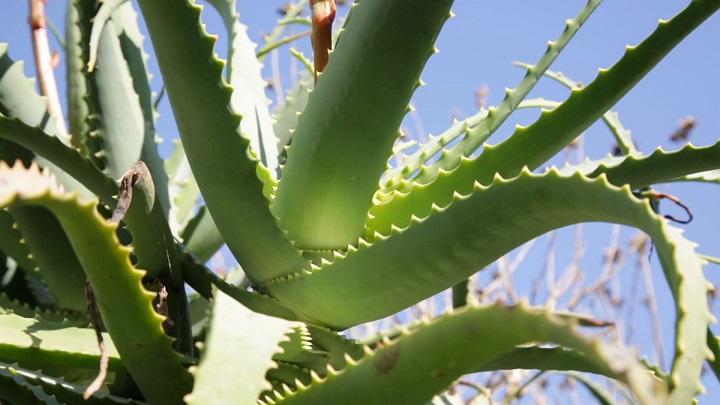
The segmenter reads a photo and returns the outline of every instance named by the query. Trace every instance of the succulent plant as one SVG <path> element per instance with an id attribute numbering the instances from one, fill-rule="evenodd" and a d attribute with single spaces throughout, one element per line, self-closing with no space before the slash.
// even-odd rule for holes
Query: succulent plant
<path id="1" fill-rule="evenodd" d="M 229 42 L 224 62 L 214 52 L 215 38 L 206 33 L 198 7 L 192 0 L 138 0 L 181 138 L 169 160 L 159 158 L 155 130 L 155 110 L 143 43 L 132 1 L 70 0 L 66 13 L 67 119 L 46 88 L 41 96 L 8 53 L 8 45 L 0 44 L 0 181 L 0 249 L 6 262 L 0 299 L 0 399 L 18 403 L 91 401 L 101 403 L 276 403 L 281 404 L 448 403 L 442 392 L 461 376 L 480 371 L 516 369 L 569 370 L 594 373 L 627 385 L 634 401 L 647 404 L 690 403 L 701 390 L 700 377 L 704 361 L 720 371 L 718 340 L 707 329 L 713 320 L 705 298 L 710 288 L 694 245 L 657 210 L 657 199 L 669 197 L 650 188 L 660 182 L 718 178 L 720 144 L 642 155 L 609 109 L 662 60 L 679 42 L 720 8 L 719 0 L 694 0 L 583 87 L 548 69 L 601 1 L 590 0 L 540 58 L 498 105 L 452 125 L 447 131 L 412 149 L 397 135 L 426 61 L 435 51 L 435 41 L 450 13 L 453 0 L 359 0 L 351 7 L 325 63 L 305 63 L 310 71 L 271 116 L 261 71 L 264 52 L 282 43 L 283 26 L 296 23 L 312 26 L 316 54 L 327 53 L 335 1 L 313 1 L 312 19 L 299 16 L 309 1 L 292 4 L 259 53 L 240 23 L 234 0 L 207 0 L 221 14 Z M 481 304 L 467 298 L 466 279 L 511 250 L 548 231 L 583 222 L 608 222 L 635 227 L 649 234 L 675 301 L 675 354 L 669 371 L 650 365 L 620 343 L 580 333 L 592 321 L 575 314 L 520 304 Z M 340 333 L 348 328 L 387 317 L 452 287 L 455 310 L 358 342 Z M 555 169 L 546 162 L 602 117 L 617 138 L 620 155 Z M 493 146 L 485 143 L 516 108 L 543 106 L 540 118 Z M 562 104 L 526 99 L 541 76 L 549 75 L 574 89 Z M 203 265 L 225 243 L 241 266 L 222 277 Z"/>

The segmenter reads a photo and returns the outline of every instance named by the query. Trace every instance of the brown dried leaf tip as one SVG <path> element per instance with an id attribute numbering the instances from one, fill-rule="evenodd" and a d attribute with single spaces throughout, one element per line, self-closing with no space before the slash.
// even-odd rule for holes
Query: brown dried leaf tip
<path id="1" fill-rule="evenodd" d="M 679 129 L 677 130 L 671 135 L 670 139 L 675 142 L 680 142 L 688 139 L 690 134 L 691 130 L 696 126 L 697 122 L 695 118 L 691 116 L 687 116 L 679 121 Z"/>
<path id="2" fill-rule="evenodd" d="M 118 203 L 110 220 L 109 221 L 113 223 L 119 222 L 123 219 L 129 208 L 132 200 L 132 190 L 134 186 L 148 176 L 149 170 L 143 161 L 138 161 L 120 178 L 120 188 L 118 196 Z"/>

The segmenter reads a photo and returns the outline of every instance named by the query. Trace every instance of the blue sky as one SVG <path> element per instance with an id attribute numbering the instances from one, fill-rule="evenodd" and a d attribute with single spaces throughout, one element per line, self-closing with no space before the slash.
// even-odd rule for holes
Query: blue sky
<path id="1" fill-rule="evenodd" d="M 548 40 L 554 40 L 563 30 L 565 20 L 573 17 L 586 3 L 582 0 L 560 0 L 545 2 L 511 0 L 502 2 L 457 0 L 453 8 L 456 16 L 447 22 L 437 44 L 440 53 L 431 58 L 422 77 L 427 84 L 419 89 L 413 98 L 424 132 L 437 134 L 449 125 L 452 116 L 465 117 L 476 112 L 475 91 L 486 85 L 489 89 L 488 105 L 494 105 L 502 101 L 504 87 L 513 88 L 525 74 L 522 69 L 512 66 L 513 61 L 533 63 L 543 54 Z M 707 145 L 717 142 L 720 137 L 720 56 L 716 43 L 720 35 L 720 14 L 714 16 L 684 41 L 614 108 L 642 151 L 648 153 L 659 146 L 671 151 L 679 146 L 668 139 L 682 118 L 691 114 L 698 121 L 690 140 L 697 145 Z M 609 67 L 623 54 L 626 45 L 636 45 L 655 28 L 659 18 L 669 19 L 686 6 L 688 0 L 605 0 L 551 68 L 585 83 L 591 82 L 600 67 Z M 720 186 L 705 184 L 674 184 L 658 188 L 676 195 L 691 207 L 696 217 L 694 222 L 683 227 L 688 238 L 697 242 L 701 253 L 720 257 L 720 238 L 716 237 L 720 222 L 717 209 L 720 198 Z M 34 76 L 29 29 L 27 23 L 28 1 L 0 0 L 0 42 L 9 42 L 11 58 L 26 60 L 25 74 Z M 271 30 L 278 16 L 276 10 L 282 6 L 283 0 L 251 1 L 240 0 L 238 6 L 242 22 L 250 26 L 249 33 L 256 42 L 261 42 L 261 34 Z M 584 271 L 598 271 L 601 249 L 608 240 L 609 226 L 587 226 L 584 239 L 588 253 Z M 668 291 L 655 257 L 652 261 L 664 324 L 663 334 L 667 353 L 671 351 L 673 311 Z M 591 159 L 606 156 L 614 142 L 611 134 L 601 125 L 594 125 L 585 134 L 584 151 Z M 536 274 L 543 260 L 543 251 L 537 247 L 516 274 L 518 285 L 529 285 L 530 274 Z M 548 79 L 541 81 L 531 95 L 561 101 L 568 95 L 568 91 Z M 515 123 L 528 124 L 538 116 L 538 111 L 522 111 L 511 118 L 489 142 L 494 143 L 511 133 Z M 173 139 L 177 134 L 167 100 L 161 104 L 158 132 L 164 139 Z M 63 30 L 65 1 L 49 0 L 48 15 Z M 211 33 L 224 34 L 213 10 L 208 7 L 202 16 Z M 702 401 L 720 401 L 720 388 L 709 373 L 705 381 L 709 394 Z M 649 327 L 638 326 L 639 339 L 648 354 Z M 285 48 L 278 55 L 281 71 L 288 72 L 290 57 Z M 717 284 L 720 280 L 720 267 L 708 266 L 705 271 L 708 278 Z M 152 58 L 149 64 L 155 75 L 152 87 L 159 89 L 162 81 Z M 414 121 L 407 119 L 403 125 L 413 134 L 420 132 Z M 309 54 L 309 39 L 303 38 L 295 46 Z M 630 284 L 632 268 L 619 276 L 622 284 Z M 558 253 L 558 267 L 569 260 L 570 252 Z M 62 62 L 57 72 L 60 83 L 65 74 Z M 222 37 L 217 49 L 221 54 L 225 48 Z M 627 240 L 634 234 L 626 229 L 622 236 Z M 290 82 L 285 78 L 283 85 L 286 90 Z"/>

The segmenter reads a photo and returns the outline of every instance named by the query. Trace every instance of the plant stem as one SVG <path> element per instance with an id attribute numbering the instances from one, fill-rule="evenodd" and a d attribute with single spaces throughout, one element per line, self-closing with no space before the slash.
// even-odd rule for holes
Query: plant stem
<path id="1" fill-rule="evenodd" d="M 68 136 L 68 131 L 65 123 L 56 83 L 54 75 L 54 71 L 51 60 L 51 55 L 46 27 L 45 14 L 45 6 L 48 0 L 30 0 L 30 16 L 29 21 L 31 28 L 37 73 L 42 95 L 48 98 L 48 113 L 52 116 L 56 117 L 56 124 L 57 136 L 65 138 Z"/>
<path id="2" fill-rule="evenodd" d="M 291 35 L 281 39 L 276 42 L 265 45 L 261 50 L 257 52 L 256 57 L 260 58 L 271 51 L 281 46 L 292 42 L 305 36 L 309 36 L 312 30 L 306 30 L 297 34 Z"/>

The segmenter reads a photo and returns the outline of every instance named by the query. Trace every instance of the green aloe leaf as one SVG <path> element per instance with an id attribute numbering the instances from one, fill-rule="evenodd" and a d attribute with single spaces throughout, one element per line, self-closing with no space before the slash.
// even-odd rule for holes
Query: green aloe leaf
<path id="1" fill-rule="evenodd" d="M 0 329 L 2 333 L 0 337 L 0 359 L 7 362 L 27 362 L 40 366 L 62 366 L 92 369 L 97 368 L 99 363 L 100 353 L 96 339 L 95 332 L 91 329 L 75 327 L 69 321 L 59 322 L 50 322 L 38 316 L 31 318 L 25 317 L 0 309 Z M 110 358 L 109 366 L 112 371 L 122 369 L 122 361 L 112 342 L 107 339 L 106 346 Z"/>
<path id="2" fill-rule="evenodd" d="M 713 355 L 713 358 L 708 360 L 710 367 L 718 380 L 720 381 L 720 339 L 712 333 L 713 332 L 708 328 L 707 335 L 707 343 L 709 348 Z"/>
<path id="3" fill-rule="evenodd" d="M 33 259 L 29 257 L 30 253 L 26 243 L 21 242 L 22 236 L 15 225 L 15 220 L 9 212 L 5 211 L 0 211 L 0 246 L 3 252 L 14 259 L 20 267 L 29 271 L 34 270 L 37 265 Z"/>
<path id="4" fill-rule="evenodd" d="M 199 261 L 204 262 L 208 260 L 223 246 L 224 242 L 209 212 L 206 207 L 200 207 L 197 213 L 188 223 L 182 232 L 181 237 L 187 247 Z"/>
<path id="5" fill-rule="evenodd" d="M 17 166 L 13 168 L 0 168 L 0 178 L 5 185 L 0 192 L 0 203 L 4 206 L 15 204 L 45 207 L 55 214 L 66 233 L 95 293 L 96 302 L 102 316 L 103 322 L 126 366 L 149 402 L 167 401 L 179 402 L 192 386 L 190 376 L 180 363 L 181 357 L 171 349 L 172 341 L 163 331 L 162 323 L 165 318 L 154 312 L 152 301 L 155 295 L 145 290 L 141 281 L 145 273 L 137 270 L 131 265 L 129 256 L 133 249 L 122 246 L 115 235 L 116 225 L 109 223 L 95 211 L 96 200 L 81 203 L 75 196 L 63 192 L 47 172 L 40 173 L 36 166 L 26 170 Z"/>
<path id="6" fill-rule="evenodd" d="M 314 320 L 295 313 L 293 310 L 285 306 L 274 298 L 254 292 L 250 292 L 235 285 L 229 283 L 197 261 L 189 254 L 189 253 L 181 255 L 183 274 L 187 283 L 191 287 L 199 294 L 208 300 L 212 299 L 214 288 L 216 288 L 239 302 L 243 305 L 258 313 L 293 321 L 298 320 L 314 322 Z"/>
<path id="7" fill-rule="evenodd" d="M 81 327 L 87 326 L 89 322 L 89 318 L 86 310 L 81 312 L 70 311 L 66 310 L 60 310 L 46 309 L 38 307 L 32 307 L 25 303 L 10 298 L 4 293 L 0 293 L 0 312 L 11 313 L 28 318 L 32 318 L 39 317 L 50 322 L 59 323 L 69 321 L 72 326 Z"/>
<path id="8" fill-rule="evenodd" d="M 605 391 L 605 390 L 590 380 L 577 373 L 567 372 L 569 373 L 562 373 L 571 377 L 579 382 L 585 386 L 591 394 L 597 401 L 600 405 L 612 405 L 617 403 L 611 399 Z"/>
<path id="9" fill-rule="evenodd" d="M 467 133 L 470 128 L 474 128 L 486 119 L 488 115 L 488 110 L 482 108 L 478 113 L 461 121 L 454 122 L 452 126 L 438 136 L 430 135 L 428 142 L 420 145 L 417 151 L 409 155 L 403 155 L 402 162 L 395 167 L 388 169 L 383 175 L 381 182 L 383 185 L 382 193 L 389 193 L 404 180 L 408 180 L 413 175 L 431 158 L 454 140 Z"/>
<path id="10" fill-rule="evenodd" d="M 7 365 L 0 363 L 0 379 L 4 380 L 0 385 L 3 397 L 17 404 L 39 403 L 46 404 L 74 403 L 97 404 L 140 404 L 145 402 L 134 401 L 104 393 L 96 393 L 85 401 L 83 397 L 84 387 L 70 383 L 61 378 L 50 377 L 39 372 L 35 372 L 12 365 Z M 31 392 L 35 398 L 23 393 Z M 9 384 L 12 380 L 16 385 Z"/>
<path id="11" fill-rule="evenodd" d="M 260 163 L 250 147 L 250 140 L 240 133 L 240 117 L 232 112 L 231 103 L 232 89 L 227 86 L 222 77 L 223 63 L 214 56 L 213 47 L 215 40 L 206 33 L 200 21 L 200 8 L 186 0 L 141 0 L 139 3 L 151 37 L 188 159 L 205 201 L 225 241 L 250 278 L 255 283 L 307 267 L 306 262 L 278 228 L 276 220 L 270 212 L 268 199 L 275 184 L 271 175 Z"/>
<path id="12" fill-rule="evenodd" d="M 696 181 L 712 183 L 720 183 L 720 168 L 715 170 L 711 170 L 703 172 L 693 174 L 685 176 L 682 180 L 691 181 Z"/>
<path id="13" fill-rule="evenodd" d="M 255 404 L 261 392 L 271 388 L 265 379 L 266 372 L 274 367 L 271 357 L 280 350 L 280 344 L 288 339 L 285 335 L 300 325 L 300 324 L 258 314 L 249 310 L 222 292 L 217 292 L 212 312 L 210 333 L 206 342 L 201 362 L 195 371 L 195 386 L 192 393 L 186 399 L 188 404 Z"/>
<path id="14" fill-rule="evenodd" d="M 404 332 L 397 339 L 385 341 L 381 349 L 367 351 L 363 358 L 350 364 L 339 372 L 329 373 L 325 379 L 314 378 L 309 387 L 300 387 L 297 392 L 285 392 L 275 396 L 278 404 L 358 403 L 421 403 L 429 400 L 458 377 L 499 356 L 513 351 L 517 345 L 536 341 L 557 343 L 580 351 L 586 355 L 588 360 L 630 386 L 641 401 L 648 404 L 664 403 L 668 392 L 661 382 L 653 378 L 629 350 L 611 344 L 581 336 L 576 331 L 576 323 L 572 319 L 557 317 L 552 313 L 522 305 L 511 307 L 497 305 L 468 307 L 427 322 Z M 410 384 L 414 389 L 407 389 Z"/>
<path id="15" fill-rule="evenodd" d="M 430 183 L 442 170 L 452 170 L 458 166 L 463 157 L 468 157 L 474 152 L 498 129 L 525 98 L 550 66 L 603 0 L 589 0 L 576 17 L 567 21 L 564 31 L 557 40 L 549 43 L 546 51 L 536 65 L 527 65 L 527 73 L 520 83 L 512 90 L 507 90 L 505 98 L 498 106 L 489 108 L 486 117 L 475 127 L 468 129 L 466 137 L 450 150 L 446 150 L 437 162 L 430 165 L 418 175 L 416 181 L 423 183 Z M 431 157 L 441 149 L 435 147 L 420 156 L 420 164 L 426 163 L 427 159 Z M 416 173 L 412 168 L 407 168 L 408 174 Z M 397 187 L 399 183 L 389 183 L 390 186 Z"/>
<path id="16" fill-rule="evenodd" d="M 0 117 L 8 117 L 16 119 L 23 123 L 32 127 L 36 127 L 49 138 L 59 145 L 67 145 L 71 142 L 69 137 L 58 135 L 56 131 L 55 120 L 47 111 L 47 102 L 45 98 L 38 95 L 35 89 L 35 81 L 26 77 L 23 72 L 23 62 L 15 62 L 9 57 L 7 44 L 0 43 Z M 92 196 L 80 182 L 55 166 L 54 162 L 48 162 L 42 157 L 35 157 L 35 161 L 43 166 L 52 168 L 55 172 L 58 179 L 67 189 L 78 190 L 86 197 Z M 37 153 L 38 152 L 15 140 L 6 137 L 6 139 L 13 141 Z"/>
<path id="17" fill-rule="evenodd" d="M 308 101 L 310 92 L 314 89 L 314 76 L 309 72 L 305 71 L 300 74 L 300 78 L 295 88 L 289 91 L 286 96 L 283 103 L 276 108 L 274 112 L 274 131 L 278 139 L 278 145 L 282 147 L 280 159 L 281 164 L 285 163 L 287 156 L 286 148 L 290 145 L 293 133 L 297 127 L 299 113 L 304 111 Z"/>
<path id="18" fill-rule="evenodd" d="M 228 84 L 234 89 L 231 100 L 234 110 L 245 118 L 241 122 L 241 131 L 250 138 L 252 148 L 259 154 L 263 165 L 278 177 L 280 172 L 278 157 L 281 149 L 275 136 L 273 128 L 273 121 L 270 115 L 269 108 L 270 101 L 265 94 L 267 83 L 262 76 L 262 66 L 255 56 L 256 44 L 251 41 L 247 33 L 247 26 L 240 24 L 235 0 L 209 0 L 208 2 L 219 12 L 225 26 L 228 38 L 227 67 Z"/>
<path id="19" fill-rule="evenodd" d="M 699 147 L 689 144 L 677 151 L 667 152 L 659 148 L 648 156 L 632 155 L 624 158 L 610 157 L 601 161 L 587 162 L 576 168 L 569 170 L 581 170 L 592 177 L 605 175 L 610 182 L 618 185 L 629 184 L 632 189 L 637 189 L 659 183 L 677 180 L 689 180 L 704 179 L 708 175 L 711 182 L 713 170 L 720 168 L 720 142 L 710 146 Z"/>
<path id="20" fill-rule="evenodd" d="M 620 120 L 617 112 L 609 111 L 603 115 L 603 119 L 612 132 L 616 139 L 618 147 L 622 155 L 630 154 L 634 155 L 638 153 L 637 149 L 634 144 L 630 136 L 631 134 L 629 130 L 625 129 Z M 581 83 L 570 79 L 561 72 L 546 70 L 544 75 L 571 89 L 580 89 L 583 87 Z M 528 69 L 533 66 L 523 63 L 515 63 L 515 65 Z M 552 108 L 558 107 L 555 104 Z"/>
<path id="21" fill-rule="evenodd" d="M 527 346 L 517 348 L 473 369 L 473 372 L 480 372 L 500 370 L 513 370 L 517 369 L 555 371 L 571 371 L 586 372 L 605 376 L 611 378 L 615 377 L 612 373 L 608 373 L 607 369 L 599 366 L 588 359 L 587 355 L 577 350 L 560 347 L 552 347 Z"/>
<path id="22" fill-rule="evenodd" d="M 448 17 L 452 0 L 394 0 L 382 2 L 361 2 L 356 5 L 325 70 L 321 76 L 298 123 L 273 207 L 273 213 L 280 218 L 281 226 L 298 246 L 308 249 L 343 249 L 358 242 L 380 176 L 384 170 L 410 99 L 419 82 L 420 73 L 430 55 L 434 52 L 435 39 Z"/>
<path id="23" fill-rule="evenodd" d="M 174 234 L 179 236 L 190 219 L 192 214 L 198 203 L 200 196 L 200 191 L 190 168 L 182 143 L 178 140 L 175 140 L 173 152 L 165 162 L 165 170 L 168 174 L 171 199 L 171 211 L 169 219 L 170 226 Z"/>
<path id="24" fill-rule="evenodd" d="M 299 17 L 308 6 L 308 0 L 298 0 L 298 1 L 290 3 L 285 11 L 285 17 L 279 21 L 277 25 L 265 38 L 266 44 L 270 44 L 277 43 L 280 38 L 290 23 L 297 22 L 309 25 L 309 19 Z M 264 54 L 257 57 L 262 62 L 267 53 Z"/>
<path id="25" fill-rule="evenodd" d="M 102 4 L 97 16 L 93 20 L 88 67 L 88 80 L 92 83 L 90 93 L 97 130 L 95 135 L 100 139 L 101 149 L 95 152 L 102 156 L 106 164 L 105 170 L 111 178 L 119 178 L 138 160 L 142 160 L 148 166 L 156 184 L 157 193 L 164 211 L 169 211 L 169 201 L 167 180 L 162 161 L 158 155 L 154 125 L 155 114 L 147 69 L 145 62 L 147 58 L 143 48 L 143 37 L 137 25 L 137 15 L 133 8 L 132 2 L 113 0 Z M 93 70 L 96 62 L 99 69 Z M 97 63 L 94 59 L 97 54 Z"/>
<path id="26" fill-rule="evenodd" d="M 264 286 L 270 293 L 284 303 L 309 317 L 339 329 L 391 315 L 458 283 L 520 244 L 551 230 L 575 223 L 597 221 L 628 223 L 628 216 L 620 213 L 633 211 L 633 217 L 656 220 L 655 214 L 632 196 L 629 190 L 612 187 L 604 179 L 590 180 L 580 175 L 562 176 L 553 171 L 543 175 L 534 175 L 526 171 L 510 181 L 499 178 L 488 188 L 477 184 L 473 192 L 466 195 L 457 195 L 451 204 L 435 207 L 419 213 L 418 217 L 385 235 L 376 234 L 372 241 L 362 241 L 360 246 L 345 253 L 337 253 L 334 260 L 322 264 L 312 271 L 273 281 Z M 417 255 L 407 255 L 408 249 L 416 249 Z"/>
<path id="27" fill-rule="evenodd" d="M 86 276 L 60 224 L 52 213 L 42 207 L 24 207 L 18 206 L 10 209 L 26 244 L 38 266 L 39 275 L 55 299 L 55 304 L 58 308 L 81 312 L 86 311 L 87 306 L 84 291 Z"/>
<path id="28" fill-rule="evenodd" d="M 529 126 L 518 128 L 510 138 L 494 146 L 487 146 L 479 157 L 460 165 L 452 172 L 452 176 L 440 175 L 430 183 L 407 183 L 398 192 L 384 197 L 371 208 L 367 224 L 370 230 L 386 234 L 392 226 L 403 227 L 413 215 L 419 216 L 433 204 L 443 206 L 449 203 L 454 193 L 467 194 L 472 188 L 474 183 L 489 184 L 496 174 L 506 177 L 514 176 L 525 167 L 535 169 L 552 157 L 592 124 L 606 112 L 631 89 L 684 38 L 716 11 L 720 8 L 720 3 L 712 0 L 697 0 L 690 3 L 684 10 L 668 21 L 661 21 L 655 31 L 637 46 L 628 47 L 622 58 L 610 69 L 602 70 L 594 81 L 582 89 L 573 91 L 570 97 L 557 109 L 543 112 L 538 120 Z"/>
<path id="29" fill-rule="evenodd" d="M 87 120 L 91 108 L 89 104 L 87 73 L 87 63 L 89 52 L 89 41 L 91 30 L 90 20 L 95 14 L 97 0 L 71 0 L 68 4 L 66 16 L 66 50 L 65 57 L 66 61 L 68 118 L 71 136 L 71 142 L 73 146 L 81 150 L 85 156 L 91 156 L 94 151 L 89 148 L 87 142 L 90 137 L 91 127 Z"/>

